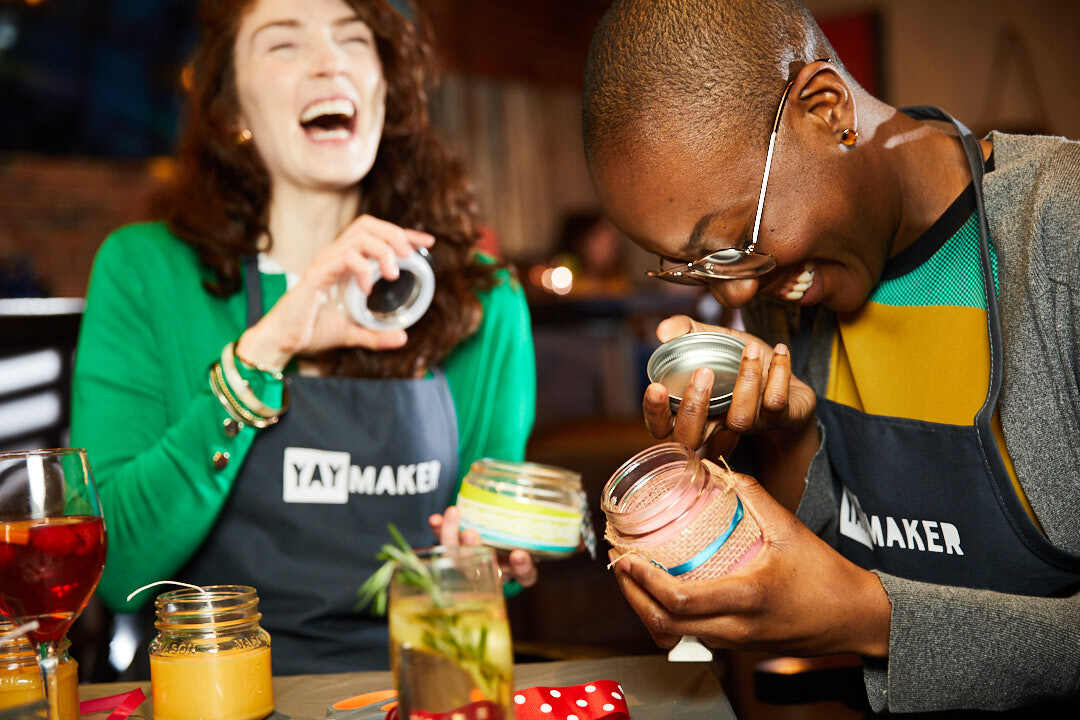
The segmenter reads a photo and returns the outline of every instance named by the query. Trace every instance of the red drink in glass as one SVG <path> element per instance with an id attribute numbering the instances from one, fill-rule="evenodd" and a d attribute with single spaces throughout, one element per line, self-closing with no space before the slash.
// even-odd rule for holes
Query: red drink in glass
<path id="1" fill-rule="evenodd" d="M 20 623 L 37 620 L 41 626 L 29 635 L 35 642 L 58 642 L 82 610 L 99 582 L 105 562 L 106 544 L 104 524 L 101 517 L 87 516 L 64 516 L 21 521 L 0 521 L 0 612 Z"/>

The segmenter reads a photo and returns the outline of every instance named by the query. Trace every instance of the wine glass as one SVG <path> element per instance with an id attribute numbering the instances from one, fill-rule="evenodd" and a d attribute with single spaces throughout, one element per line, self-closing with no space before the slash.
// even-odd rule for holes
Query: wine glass
<path id="1" fill-rule="evenodd" d="M 87 603 L 102 575 L 106 553 L 106 537 L 101 508 L 85 449 L 55 449 L 0 452 L 0 613 L 19 625 L 36 621 L 37 627 L 26 634 L 36 646 L 50 708 L 50 720 L 59 719 L 56 686 L 60 641 Z"/>
<path id="2" fill-rule="evenodd" d="M 510 633 L 495 552 L 486 546 L 441 546 L 417 552 L 412 560 L 398 565 L 390 585 L 389 626 L 392 666 L 403 719 L 422 712 L 487 717 L 496 720 L 512 720 L 514 714 L 511 700 L 513 659 Z"/>

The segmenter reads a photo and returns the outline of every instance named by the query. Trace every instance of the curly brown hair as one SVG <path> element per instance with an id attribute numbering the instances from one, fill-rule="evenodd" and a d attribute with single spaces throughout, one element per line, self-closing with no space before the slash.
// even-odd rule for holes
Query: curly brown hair
<path id="1" fill-rule="evenodd" d="M 428 92 L 434 80 L 431 35 L 421 17 L 411 22 L 384 0 L 343 0 L 373 31 L 387 86 L 385 123 L 375 164 L 356 187 L 360 197 L 359 212 L 434 234 L 436 242 L 431 252 L 437 283 L 435 297 L 425 316 L 409 330 L 409 340 L 403 348 L 387 351 L 345 348 L 322 353 L 316 359 L 326 374 L 377 378 L 410 377 L 440 362 L 479 326 L 482 310 L 476 293 L 493 285 L 496 265 L 477 261 L 473 250 L 478 236 L 476 202 L 460 163 L 450 156 L 433 132 L 428 111 Z M 178 150 L 179 169 L 164 201 L 170 231 L 192 246 L 210 271 L 204 285 L 214 295 L 227 296 L 240 290 L 244 257 L 257 253 L 260 239 L 268 236 L 269 175 L 252 144 L 237 142 L 236 125 L 239 108 L 232 55 L 241 18 L 256 0 L 202 0 L 202 38 L 193 58 L 187 115 Z"/>

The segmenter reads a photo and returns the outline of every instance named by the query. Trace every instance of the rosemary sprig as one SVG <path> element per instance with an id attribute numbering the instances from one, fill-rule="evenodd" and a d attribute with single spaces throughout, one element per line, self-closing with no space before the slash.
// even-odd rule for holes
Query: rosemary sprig
<path id="1" fill-rule="evenodd" d="M 384 562 L 364 583 L 357 591 L 358 599 L 354 609 L 358 613 L 371 606 L 372 615 L 385 616 L 387 609 L 388 588 L 396 569 L 399 573 L 399 580 L 429 594 L 436 607 L 445 607 L 447 603 L 442 592 L 432 578 L 428 569 L 415 554 L 407 541 L 393 523 L 387 523 L 388 530 L 395 544 L 385 543 L 375 558 Z"/>

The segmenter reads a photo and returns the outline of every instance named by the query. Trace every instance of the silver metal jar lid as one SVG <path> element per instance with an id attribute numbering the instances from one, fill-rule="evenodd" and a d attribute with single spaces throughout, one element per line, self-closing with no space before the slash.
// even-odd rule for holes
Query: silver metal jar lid
<path id="1" fill-rule="evenodd" d="M 710 394 L 709 417 L 722 416 L 730 406 L 745 343 L 732 335 L 716 332 L 698 332 L 679 336 L 659 346 L 652 354 L 647 365 L 647 374 L 650 381 L 659 383 L 667 387 L 672 413 L 677 412 L 684 392 L 696 368 L 709 367 L 714 373 L 713 387 Z"/>
<path id="2" fill-rule="evenodd" d="M 365 327 L 376 330 L 407 329 L 418 321 L 426 313 L 433 299 L 436 281 L 429 254 L 421 247 L 405 258 L 395 258 L 400 273 L 398 280 L 390 281 L 382 278 L 379 262 L 371 257 L 367 259 L 375 283 L 370 295 L 363 293 L 354 277 L 347 285 L 344 299 L 345 305 L 355 322 Z"/>

